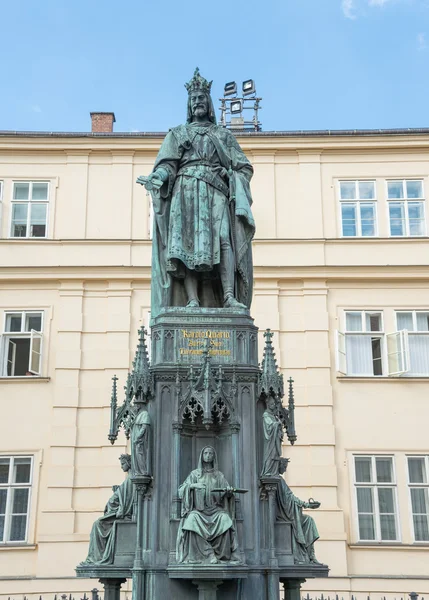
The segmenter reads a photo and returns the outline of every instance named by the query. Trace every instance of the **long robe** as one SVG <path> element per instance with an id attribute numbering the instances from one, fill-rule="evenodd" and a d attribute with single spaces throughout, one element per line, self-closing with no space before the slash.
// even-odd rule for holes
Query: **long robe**
<path id="1" fill-rule="evenodd" d="M 278 417 L 266 409 L 263 415 L 264 448 L 263 461 L 261 476 L 276 476 L 279 472 L 279 462 L 282 452 L 282 447 L 283 431 L 282 424 Z"/>
<path id="2" fill-rule="evenodd" d="M 313 544 L 320 537 L 314 519 L 309 515 L 302 513 L 302 508 L 305 503 L 293 494 L 283 478 L 281 476 L 277 494 L 278 504 L 278 510 L 277 519 L 284 521 L 291 521 L 293 530 L 292 548 L 295 561 L 306 563 L 310 562 L 313 552 Z"/>
<path id="3" fill-rule="evenodd" d="M 199 293 L 202 306 L 222 307 L 223 303 L 219 278 L 221 228 L 228 228 L 234 255 L 235 269 L 235 297 L 250 308 L 253 286 L 253 270 L 251 244 L 255 231 L 255 225 L 251 210 L 250 180 L 253 173 L 253 169 L 231 132 L 212 123 L 203 124 L 189 123 L 170 130 L 162 144 L 155 163 L 155 169 L 160 167 L 168 171 L 168 179 L 159 191 L 152 193 L 155 219 L 152 255 L 151 316 L 155 317 L 164 306 L 186 306 L 187 298 L 182 281 L 188 268 L 199 275 Z M 222 175 L 222 168 L 229 172 L 228 176 Z"/>
<path id="4" fill-rule="evenodd" d="M 134 487 L 131 480 L 128 476 L 124 482 L 120 485 L 108 501 L 105 508 L 104 515 L 98 518 L 94 523 L 91 531 L 88 555 L 83 564 L 93 564 L 104 565 L 113 563 L 116 535 L 116 520 L 131 517 L 133 509 L 134 495 Z"/>
<path id="5" fill-rule="evenodd" d="M 151 471 L 151 421 L 150 416 L 146 409 L 141 409 L 138 413 L 134 421 L 131 431 L 131 459 L 132 463 L 131 470 L 133 475 L 149 475 Z"/>
<path id="6" fill-rule="evenodd" d="M 214 553 L 218 560 L 228 561 L 238 547 L 234 519 L 235 502 L 233 497 L 228 499 L 225 494 L 211 492 L 215 488 L 224 488 L 229 486 L 225 477 L 217 468 L 216 459 L 212 470 L 204 470 L 202 462 L 202 450 L 200 457 L 199 468 L 191 472 L 179 489 L 179 496 L 182 502 L 182 517 L 178 532 L 176 554 L 177 562 L 207 562 Z M 197 483 L 205 483 L 206 489 L 191 489 L 191 485 Z"/>

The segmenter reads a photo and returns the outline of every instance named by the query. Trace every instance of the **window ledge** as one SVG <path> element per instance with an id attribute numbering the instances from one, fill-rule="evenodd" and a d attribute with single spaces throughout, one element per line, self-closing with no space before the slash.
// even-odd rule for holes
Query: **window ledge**
<path id="1" fill-rule="evenodd" d="M 47 383 L 52 379 L 50 377 L 32 376 L 19 376 L 15 377 L 5 376 L 0 376 L 0 383 L 19 383 L 28 382 L 28 383 L 32 382 Z"/>
<path id="2" fill-rule="evenodd" d="M 0 553 L 1 551 L 10 550 L 34 550 L 37 548 L 37 544 L 21 543 L 0 543 Z"/>
<path id="3" fill-rule="evenodd" d="M 337 380 L 341 382 L 353 381 L 354 382 L 358 381 L 371 382 L 402 382 L 402 383 L 410 381 L 427 382 L 429 381 L 429 375 L 427 376 L 415 376 L 385 377 L 373 376 L 375 377 L 367 376 L 337 376 Z"/>
<path id="4" fill-rule="evenodd" d="M 354 549 L 363 549 L 386 548 L 392 550 L 412 549 L 419 550 L 419 549 L 427 551 L 429 547 L 429 542 L 420 542 L 409 544 L 410 543 L 394 542 L 356 542 L 348 544 L 349 548 Z"/>

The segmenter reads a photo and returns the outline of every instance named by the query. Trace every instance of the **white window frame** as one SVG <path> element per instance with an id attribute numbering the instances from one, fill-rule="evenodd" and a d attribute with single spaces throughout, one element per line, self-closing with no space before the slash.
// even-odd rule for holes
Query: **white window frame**
<path id="1" fill-rule="evenodd" d="M 369 374 L 363 375 L 358 375 L 350 374 L 350 376 L 376 377 L 376 378 L 384 376 L 386 369 L 386 356 L 385 358 L 386 348 L 384 326 L 384 319 L 383 310 L 368 310 L 348 309 L 344 311 L 344 330 L 345 344 L 348 336 L 353 335 L 375 338 L 379 338 L 381 341 L 381 359 L 380 357 L 382 374 L 380 375 Z M 350 331 L 346 329 L 347 321 L 346 313 L 361 313 L 361 331 Z M 366 331 L 366 314 L 379 314 L 381 318 L 381 326 L 380 331 Z M 346 359 L 346 369 L 347 367 L 347 356 L 346 347 L 344 344 L 344 351 Z"/>
<path id="2" fill-rule="evenodd" d="M 355 539 L 362 544 L 393 544 L 402 542 L 400 520 L 398 494 L 398 486 L 396 472 L 396 464 L 395 455 L 390 453 L 372 454 L 354 452 L 351 456 L 351 462 L 353 489 L 353 502 Z M 357 487 L 369 487 L 374 489 L 372 494 L 374 513 L 375 539 L 361 539 L 359 529 L 359 519 L 357 495 Z M 396 540 L 381 540 L 380 512 L 379 507 L 378 488 L 393 488 L 393 495 L 395 507 L 395 516 Z M 390 458 L 392 461 L 392 483 L 378 483 L 376 480 L 376 458 Z M 356 482 L 356 475 L 355 458 L 371 458 L 371 470 L 374 481 L 370 482 Z"/>
<path id="3" fill-rule="evenodd" d="M 377 195 L 376 179 L 339 179 L 338 184 L 339 212 L 340 228 L 340 237 L 346 239 L 367 238 L 371 239 L 379 236 L 378 227 Z M 356 226 L 357 232 L 355 236 L 344 235 L 343 228 L 342 205 L 344 204 L 354 204 L 356 208 Z M 370 236 L 368 235 L 362 235 L 361 218 L 361 204 L 372 204 L 374 208 L 374 234 Z M 361 199 L 359 196 L 359 183 L 373 183 L 374 189 L 374 199 Z M 341 183 L 355 183 L 355 199 L 342 199 L 341 194 Z"/>
<path id="4" fill-rule="evenodd" d="M 0 484 L 0 489 L 7 489 L 7 495 L 5 515 L 5 523 L 3 540 L 0 540 L 0 547 L 9 545 L 28 544 L 30 525 L 33 489 L 35 456 L 28 454 L 0 454 L 0 458 L 10 458 L 9 469 L 9 478 L 7 484 Z M 24 540 L 9 540 L 12 512 L 12 496 L 11 489 L 29 489 L 27 512 L 26 528 Z M 31 462 L 30 467 L 30 477 L 28 483 L 12 483 L 12 479 L 14 468 L 14 463 L 15 459 L 22 459 L 24 458 L 29 458 Z"/>
<path id="5" fill-rule="evenodd" d="M 403 375 L 409 371 L 410 367 L 410 361 L 408 337 L 408 332 L 404 330 L 387 333 L 384 330 L 384 314 L 383 309 L 357 309 L 349 308 L 343 310 L 343 330 L 335 330 L 335 346 L 336 370 L 339 375 L 353 377 L 371 377 L 378 378 L 395 377 Z M 381 365 L 382 375 L 376 375 L 373 373 L 361 374 L 349 373 L 347 366 L 347 336 L 364 336 L 381 339 Z M 354 331 L 346 329 L 347 318 L 346 317 L 347 313 L 361 313 L 361 331 Z M 380 331 L 366 331 L 366 314 L 380 314 L 381 318 L 381 327 Z M 391 351 L 392 342 L 396 345 Z M 400 355 L 398 360 L 395 356 Z M 402 368 L 398 368 L 401 363 Z"/>
<path id="6" fill-rule="evenodd" d="M 19 240 L 36 239 L 47 239 L 48 237 L 50 211 L 51 181 L 44 179 L 27 179 L 23 180 L 13 180 L 12 183 L 11 200 L 10 213 L 8 237 L 10 239 Z M 46 204 L 46 211 L 45 234 L 44 236 L 33 236 L 29 235 L 30 230 L 31 208 L 31 204 Z M 16 204 L 24 204 L 28 205 L 27 213 L 26 236 L 16 236 L 12 235 L 13 217 L 13 206 Z M 33 186 L 34 183 L 47 183 L 47 200 L 33 200 L 32 196 Z M 29 195 L 28 200 L 15 200 L 14 197 L 15 184 L 19 184 L 22 183 L 29 183 Z"/>
<path id="7" fill-rule="evenodd" d="M 409 507 L 410 525 L 410 530 L 412 534 L 413 538 L 415 544 L 423 544 L 428 545 L 429 540 L 416 540 L 415 530 L 414 525 L 412 504 L 411 493 L 411 489 L 416 488 L 426 488 L 428 491 L 428 497 L 429 495 L 429 456 L 422 454 L 405 454 L 405 467 L 407 476 L 408 496 Z M 424 458 L 426 473 L 427 483 L 410 483 L 410 475 L 408 463 L 408 458 Z"/>
<path id="8" fill-rule="evenodd" d="M 396 325 L 397 325 L 398 313 L 412 313 L 413 329 L 411 330 L 406 330 L 408 340 L 410 335 L 413 336 L 425 336 L 429 337 L 429 330 L 419 330 L 417 326 L 417 317 L 418 313 L 429 313 L 429 309 L 396 309 L 395 312 Z M 411 373 L 411 376 L 422 377 L 429 377 L 429 364 L 428 369 L 425 373 Z M 411 369 L 411 361 L 409 357 L 408 362 L 408 373 Z"/>
<path id="9" fill-rule="evenodd" d="M 3 199 L 4 181 L 2 180 L 0 180 L 0 239 L 2 236 L 3 218 Z"/>
<path id="10" fill-rule="evenodd" d="M 418 237 L 418 238 L 427 236 L 426 209 L 426 201 L 424 196 L 421 198 L 408 198 L 407 196 L 406 181 L 416 181 L 421 182 L 423 193 L 425 196 L 424 182 L 424 178 L 390 178 L 385 180 L 385 188 L 387 204 L 387 216 L 389 231 L 389 237 L 395 238 Z M 390 203 L 402 203 L 404 206 L 405 232 L 403 235 L 396 235 L 391 233 L 390 207 Z M 423 224 L 423 230 L 422 234 L 410 234 L 408 202 L 419 202 L 422 204 L 423 218 L 422 216 Z M 403 198 L 389 198 L 388 185 L 389 182 L 402 182 L 403 192 Z"/>
<path id="11" fill-rule="evenodd" d="M 0 336 L 0 377 L 5 377 L 9 378 L 18 377 L 26 377 L 22 375 L 8 375 L 7 373 L 9 344 L 12 338 L 30 339 L 30 344 L 28 370 L 34 376 L 42 376 L 44 316 L 44 311 L 36 309 L 26 310 L 19 310 L 9 309 L 4 311 L 3 326 L 3 332 Z M 12 332 L 6 331 L 7 316 L 13 314 L 21 314 L 21 331 L 17 332 Z M 25 324 L 27 316 L 33 314 L 41 315 L 41 322 L 40 331 L 33 330 L 25 331 Z M 32 359 L 34 354 L 39 354 L 39 370 L 32 369 Z M 40 353 L 34 349 L 34 339 L 40 339 Z"/>

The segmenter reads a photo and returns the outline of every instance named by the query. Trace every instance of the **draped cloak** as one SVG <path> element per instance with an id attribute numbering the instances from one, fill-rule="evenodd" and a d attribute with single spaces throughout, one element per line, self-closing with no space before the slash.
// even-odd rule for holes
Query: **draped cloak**
<path id="1" fill-rule="evenodd" d="M 182 517 L 178 532 L 176 554 L 177 562 L 205 562 L 214 553 L 218 560 L 230 561 L 231 555 L 238 547 L 235 526 L 235 497 L 227 498 L 225 494 L 217 492 L 213 494 L 212 490 L 216 488 L 225 488 L 229 485 L 222 472 L 218 471 L 216 453 L 212 469 L 203 468 L 202 456 L 205 448 L 200 453 L 198 468 L 191 472 L 179 489 L 179 496 L 182 502 Z M 191 489 L 191 484 L 202 483 L 206 485 L 205 489 Z"/>
<path id="2" fill-rule="evenodd" d="M 134 421 L 131 431 L 131 470 L 133 475 L 147 475 L 151 473 L 151 421 L 150 416 L 147 410 L 142 408 L 138 413 Z"/>
<path id="3" fill-rule="evenodd" d="M 152 191 L 154 214 L 154 223 L 152 257 L 152 283 L 151 314 L 153 319 L 165 306 L 186 306 L 187 299 L 182 281 L 188 268 L 199 275 L 199 294 L 201 306 L 223 307 L 219 276 L 221 228 L 227 220 L 235 263 L 235 298 L 250 308 L 253 286 L 253 270 L 251 244 L 255 231 L 255 225 L 251 209 L 250 179 L 253 173 L 253 168 L 230 131 L 213 123 L 202 124 L 189 123 L 170 130 L 162 144 L 156 160 L 154 170 L 160 167 L 168 171 L 168 178 L 159 191 Z"/>
<path id="4" fill-rule="evenodd" d="M 276 476 L 279 472 L 279 460 L 282 453 L 283 426 L 278 417 L 266 409 L 263 415 L 264 448 L 263 461 L 263 465 L 261 475 L 266 476 Z"/>
<path id="5" fill-rule="evenodd" d="M 123 483 L 118 487 L 107 503 L 105 508 L 104 515 L 98 518 L 93 525 L 90 536 L 90 542 L 88 556 L 83 564 L 93 564 L 104 565 L 113 563 L 116 537 L 116 520 L 131 517 L 134 499 L 134 487 L 131 480 L 128 476 Z"/>
<path id="6" fill-rule="evenodd" d="M 280 482 L 278 488 L 278 510 L 277 519 L 283 521 L 291 521 L 293 531 L 292 542 L 292 546 L 294 557 L 296 562 L 309 563 L 311 558 L 310 554 L 312 546 L 317 539 L 319 539 L 319 534 L 314 520 L 310 515 L 302 514 L 302 509 L 304 502 L 294 495 L 282 477 L 280 477 Z"/>

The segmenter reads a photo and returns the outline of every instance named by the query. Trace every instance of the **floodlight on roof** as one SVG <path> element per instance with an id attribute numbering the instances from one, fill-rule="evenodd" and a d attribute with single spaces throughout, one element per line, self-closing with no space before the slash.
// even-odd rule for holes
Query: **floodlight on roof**
<path id="1" fill-rule="evenodd" d="M 230 112 L 233 114 L 241 113 L 243 109 L 243 105 L 242 100 L 235 100 L 231 102 L 230 108 Z"/>
<path id="2" fill-rule="evenodd" d="M 254 80 L 251 79 L 243 81 L 242 86 L 242 92 L 244 96 L 256 93 L 256 89 Z"/>
<path id="3" fill-rule="evenodd" d="M 232 81 L 225 84 L 224 89 L 224 94 L 225 96 L 232 95 L 237 93 L 237 86 L 236 82 Z"/>

